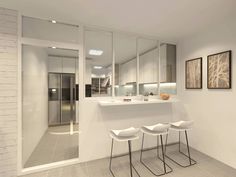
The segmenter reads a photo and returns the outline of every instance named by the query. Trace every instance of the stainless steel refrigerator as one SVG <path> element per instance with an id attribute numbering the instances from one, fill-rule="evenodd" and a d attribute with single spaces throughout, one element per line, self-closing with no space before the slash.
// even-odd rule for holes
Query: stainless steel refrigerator
<path id="1" fill-rule="evenodd" d="M 75 78 L 75 74 L 55 73 L 49 73 L 48 78 L 48 95 L 49 101 L 48 106 L 49 104 L 48 113 L 49 121 L 49 126 L 69 124 L 71 122 L 75 123 L 76 121 L 75 116 L 76 106 L 76 91 Z"/>

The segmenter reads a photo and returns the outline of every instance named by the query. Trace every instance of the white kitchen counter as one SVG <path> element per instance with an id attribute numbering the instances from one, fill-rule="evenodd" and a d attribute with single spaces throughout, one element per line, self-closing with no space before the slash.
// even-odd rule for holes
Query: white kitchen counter
<path id="1" fill-rule="evenodd" d="M 155 98 L 149 97 L 149 101 L 142 101 L 142 97 L 124 97 L 120 98 L 95 98 L 85 99 L 80 102 L 79 120 L 80 126 L 79 144 L 80 150 L 80 162 L 84 162 L 104 158 L 110 156 L 111 139 L 109 135 L 110 130 L 116 130 L 123 129 L 131 127 L 139 128 L 143 126 L 148 126 L 160 123 L 172 122 L 176 121 L 176 110 L 178 107 L 180 100 L 177 98 L 172 97 L 171 99 L 166 101 Z M 116 146 L 116 150 L 114 151 L 115 155 L 127 153 L 127 143 L 120 143 Z M 156 146 L 156 137 L 149 136 L 145 142 L 145 148 L 151 148 Z M 139 151 L 141 146 L 141 137 L 142 135 L 140 131 L 139 135 L 140 139 L 132 142 L 132 147 L 133 151 Z M 170 142 L 175 142 L 178 135 L 172 134 L 170 137 Z M 128 102 L 123 102 L 123 98 L 130 98 L 134 101 Z"/>
<path id="2" fill-rule="evenodd" d="M 159 104 L 168 103 L 177 102 L 177 99 L 173 98 L 172 98 L 168 100 L 154 99 L 150 99 L 149 101 L 137 100 L 133 100 L 129 102 L 128 102 L 121 100 L 115 99 L 113 100 L 99 101 L 99 105 L 102 106 L 114 106 L 129 105 L 135 105 L 150 104 Z"/>

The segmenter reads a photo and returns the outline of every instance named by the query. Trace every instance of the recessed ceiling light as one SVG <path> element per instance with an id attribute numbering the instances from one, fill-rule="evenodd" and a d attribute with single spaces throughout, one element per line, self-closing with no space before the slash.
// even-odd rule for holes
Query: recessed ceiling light
<path id="1" fill-rule="evenodd" d="M 102 66 L 94 66 L 94 69 L 102 69 Z"/>
<path id="2" fill-rule="evenodd" d="M 50 48 L 56 49 L 56 47 L 54 46 Z"/>
<path id="3" fill-rule="evenodd" d="M 52 89 L 52 92 L 56 92 L 56 89 Z"/>
<path id="4" fill-rule="evenodd" d="M 103 54 L 103 52 L 104 51 L 100 50 L 91 49 L 90 51 L 89 49 L 89 54 L 92 55 L 94 55 L 99 56 Z"/>
<path id="5" fill-rule="evenodd" d="M 50 21 L 55 24 L 56 23 L 58 22 L 55 20 Z"/>

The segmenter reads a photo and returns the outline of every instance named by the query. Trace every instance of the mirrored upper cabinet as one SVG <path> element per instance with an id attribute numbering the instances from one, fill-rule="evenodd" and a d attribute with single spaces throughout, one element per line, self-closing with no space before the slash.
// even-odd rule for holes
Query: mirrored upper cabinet
<path id="1" fill-rule="evenodd" d="M 163 93 L 176 94 L 176 45 L 164 43 L 162 43 L 160 47 L 160 87 L 160 93 Z"/>
<path id="2" fill-rule="evenodd" d="M 142 95 L 157 95 L 158 93 L 158 88 L 159 70 L 159 57 L 158 42 L 157 40 L 153 40 L 141 38 L 138 40 L 139 54 L 139 94 Z"/>
<path id="3" fill-rule="evenodd" d="M 86 70 L 85 75 L 85 91 L 86 97 L 98 97 L 111 96 L 112 94 L 112 39 L 112 33 L 108 32 L 100 31 L 95 31 L 91 29 L 86 29 L 85 34 L 85 63 L 86 67 L 85 70 Z"/>
<path id="4" fill-rule="evenodd" d="M 136 38 L 137 37 L 124 34 L 115 34 L 114 37 L 115 60 L 115 95 L 118 96 L 133 96 L 137 94 L 137 64 L 137 56 L 136 51 L 137 53 L 136 44 Z"/>

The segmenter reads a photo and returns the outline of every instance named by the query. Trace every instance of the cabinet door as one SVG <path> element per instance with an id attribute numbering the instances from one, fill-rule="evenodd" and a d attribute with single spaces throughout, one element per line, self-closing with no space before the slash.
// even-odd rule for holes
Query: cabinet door
<path id="1" fill-rule="evenodd" d="M 132 74 L 131 69 L 131 65 L 130 61 L 126 63 L 125 64 L 125 68 L 126 72 L 125 81 L 126 84 L 131 82 L 131 72 Z"/>
<path id="2" fill-rule="evenodd" d="M 134 59 L 132 60 L 120 65 L 120 84 L 123 85 L 129 83 L 136 82 L 136 59 Z"/>
<path id="3" fill-rule="evenodd" d="M 119 81 L 120 83 L 118 84 L 122 85 L 125 85 L 125 80 L 126 76 L 125 78 L 126 74 L 126 65 L 124 64 L 120 64 L 119 73 L 119 77 L 120 77 Z"/>
<path id="4" fill-rule="evenodd" d="M 156 50 L 153 50 L 141 56 L 140 57 L 140 66 L 141 82 L 139 83 L 149 83 L 156 82 L 157 76 L 157 60 L 158 62 L 156 55 Z"/>
<path id="5" fill-rule="evenodd" d="M 62 73 L 62 58 L 60 57 L 48 57 L 48 72 L 57 73 Z"/>
<path id="6" fill-rule="evenodd" d="M 139 61 L 139 81 L 140 83 L 144 83 L 144 71 L 145 73 L 144 66 L 144 62 L 145 64 L 144 57 L 142 56 L 140 56 Z"/>
<path id="7" fill-rule="evenodd" d="M 157 82 L 159 79 L 159 66 L 158 68 L 159 63 L 158 60 L 159 62 L 158 49 L 156 49 L 154 50 L 152 56 L 153 54 L 152 59 L 153 59 L 152 62 L 153 66 L 152 67 L 152 72 L 153 70 L 152 74 L 153 78 L 153 82 Z"/>
<path id="8" fill-rule="evenodd" d="M 71 58 L 63 58 L 62 61 L 62 72 L 65 73 L 75 73 L 76 68 L 76 64 L 75 59 Z"/>
<path id="9" fill-rule="evenodd" d="M 134 59 L 130 61 L 129 64 L 129 73 L 130 71 L 129 75 L 130 73 L 130 79 L 129 77 L 130 81 L 128 82 L 136 82 L 136 67 L 137 67 L 136 63 L 136 59 Z"/>
<path id="10" fill-rule="evenodd" d="M 160 49 L 160 53 L 161 51 L 160 56 L 161 54 L 160 59 L 161 66 L 160 67 L 161 69 L 160 82 L 166 82 L 167 80 L 167 76 L 166 78 L 167 74 L 167 69 L 166 71 L 167 65 L 167 45 L 165 44 L 163 44 Z"/>

